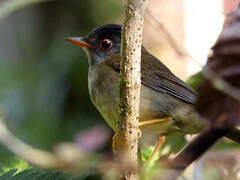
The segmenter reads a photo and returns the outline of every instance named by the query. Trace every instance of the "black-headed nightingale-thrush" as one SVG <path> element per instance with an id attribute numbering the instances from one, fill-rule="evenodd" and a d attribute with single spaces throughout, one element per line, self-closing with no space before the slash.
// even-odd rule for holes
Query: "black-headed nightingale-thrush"
<path id="1" fill-rule="evenodd" d="M 156 140 L 154 137 L 161 134 L 166 134 L 179 131 L 188 134 L 196 133 L 202 129 L 206 123 L 203 119 L 199 118 L 193 107 L 193 104 L 196 98 L 196 92 L 190 87 L 176 76 L 158 59 L 146 51 L 147 50 L 142 46 L 141 67 L 141 80 L 142 84 L 141 88 L 140 107 L 140 128 L 142 132 L 142 136 L 147 142 L 151 139 Z M 121 25 L 113 24 L 106 24 L 108 25 L 103 25 L 93 30 L 85 37 L 76 37 L 68 38 L 67 40 L 75 44 L 81 45 L 87 54 L 89 66 L 88 77 L 88 86 L 91 100 L 106 121 L 114 131 L 116 128 L 118 115 L 119 93 L 120 62 L 121 32 Z"/>

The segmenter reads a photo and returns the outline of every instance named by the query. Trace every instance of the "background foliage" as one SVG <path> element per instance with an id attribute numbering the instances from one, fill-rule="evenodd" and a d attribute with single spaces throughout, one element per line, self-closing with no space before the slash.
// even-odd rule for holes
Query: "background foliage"
<path id="1" fill-rule="evenodd" d="M 123 12 L 123 1 L 105 0 L 104 2 L 97 0 L 78 1 L 74 0 L 58 0 L 56 1 L 48 1 L 24 7 L 19 6 L 8 16 L 0 20 L 0 110 L 10 131 L 20 139 L 34 147 L 51 151 L 54 149 L 56 144 L 67 141 L 75 141 L 78 135 L 82 133 L 87 129 L 100 125 L 111 131 L 91 103 L 89 98 L 87 86 L 87 62 L 86 57 L 81 48 L 72 45 L 65 41 L 65 38 L 69 36 L 81 36 L 86 34 L 93 28 L 99 25 L 109 23 L 121 23 Z M 20 171 L 32 167 L 28 163 L 8 151 L 2 144 L 0 147 L 0 169 L 2 175 L 0 179 L 18 179 L 21 174 L 17 174 L 12 168 L 16 168 Z M 168 137 L 167 143 L 163 148 L 162 155 L 166 155 L 179 150 L 184 145 L 186 141 L 182 134 Z M 33 170 L 24 172 L 31 177 L 35 173 L 41 177 L 55 172 Z M 233 149 L 238 146 L 230 142 L 225 142 L 215 147 L 216 150 L 224 149 L 229 147 Z M 107 144 L 98 150 L 102 152 L 110 151 L 111 143 L 110 137 Z M 193 86 L 197 86 L 200 76 L 196 76 L 188 82 Z M 151 149 L 143 150 L 142 154 L 143 158 L 148 158 Z M 6 0 L 0 3 L 14 2 L 14 0 Z M 160 54 L 165 52 L 159 51 Z M 81 179 L 85 177 L 77 177 Z"/>
<path id="2" fill-rule="evenodd" d="M 65 38 L 69 36 L 80 36 L 84 35 L 92 28 L 100 24 L 115 22 L 119 17 L 122 10 L 121 2 L 108 0 L 105 4 L 95 0 L 84 1 L 64 0 L 57 1 L 48 1 L 21 8 L 21 1 L 13 12 L 1 21 L 0 32 L 0 103 L 1 111 L 6 120 L 8 128 L 18 137 L 27 143 L 35 147 L 48 150 L 52 150 L 57 142 L 70 141 L 82 130 L 101 124 L 108 128 L 89 100 L 87 85 L 87 62 L 86 57 L 81 48 L 73 46 L 65 41 Z M 0 147 L 1 167 L 15 166 L 19 160 L 2 146 Z M 15 3 L 6 0 L 0 3 Z"/>

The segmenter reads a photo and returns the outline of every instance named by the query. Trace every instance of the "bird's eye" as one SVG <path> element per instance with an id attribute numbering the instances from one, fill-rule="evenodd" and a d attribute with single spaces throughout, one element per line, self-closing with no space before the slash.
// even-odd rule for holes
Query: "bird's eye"
<path id="1" fill-rule="evenodd" d="M 100 47 L 104 50 L 108 50 L 112 48 L 112 41 L 108 39 L 105 39 L 100 42 Z"/>

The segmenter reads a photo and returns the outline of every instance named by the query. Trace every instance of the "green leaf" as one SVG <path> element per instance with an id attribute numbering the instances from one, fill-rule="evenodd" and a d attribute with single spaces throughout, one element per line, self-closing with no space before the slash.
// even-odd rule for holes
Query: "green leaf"
<path id="1" fill-rule="evenodd" d="M 5 180 L 9 179 L 14 176 L 14 175 L 17 171 L 17 169 L 13 169 L 11 170 L 10 170 L 1 176 L 0 175 L 0 180 Z"/>
<path id="2" fill-rule="evenodd" d="M 16 169 L 18 170 L 16 171 L 24 171 L 22 170 L 30 169 L 31 167 L 26 161 L 19 157 L 14 154 L 6 149 L 6 148 L 1 145 L 0 146 L 0 155 L 1 159 L 0 164 L 0 176 L 5 173 L 11 170 Z"/>
<path id="3" fill-rule="evenodd" d="M 0 176 L 0 180 L 28 180 L 26 179 L 36 180 L 77 180 L 99 180 L 102 178 L 98 175 L 87 175 L 75 176 L 71 174 L 65 172 L 53 170 L 39 169 L 28 169 L 17 173 L 17 169 L 12 169 Z"/>
<path id="4" fill-rule="evenodd" d="M 203 74 L 200 72 L 198 73 L 197 73 L 193 75 L 190 77 L 189 78 L 187 81 L 187 85 L 188 83 L 192 88 L 197 89 L 199 86 L 204 77 L 203 78 Z"/>
<path id="5" fill-rule="evenodd" d="M 141 151 L 141 158 L 144 163 L 148 158 L 149 160 L 149 158 L 152 153 L 154 149 L 154 146 L 150 146 L 146 148 L 142 148 Z"/>
<path id="6" fill-rule="evenodd" d="M 186 141 L 183 134 L 181 133 L 175 133 L 168 135 L 166 138 L 166 142 L 163 147 L 161 153 L 161 155 L 168 155 L 172 153 L 175 153 L 182 149 L 183 147 L 186 143 Z"/>

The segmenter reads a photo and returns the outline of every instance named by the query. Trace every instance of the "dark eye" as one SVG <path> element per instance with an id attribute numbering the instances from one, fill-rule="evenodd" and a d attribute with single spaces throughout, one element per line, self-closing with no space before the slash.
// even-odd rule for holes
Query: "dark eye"
<path id="1" fill-rule="evenodd" d="M 104 50 L 108 50 L 112 48 L 112 41 L 108 39 L 105 39 L 100 42 L 100 47 Z"/>

